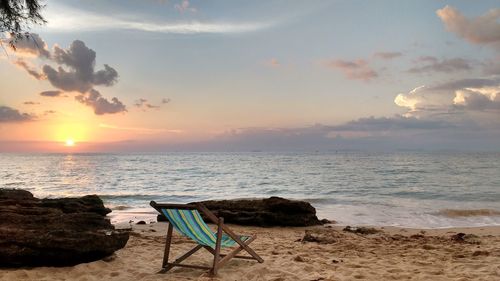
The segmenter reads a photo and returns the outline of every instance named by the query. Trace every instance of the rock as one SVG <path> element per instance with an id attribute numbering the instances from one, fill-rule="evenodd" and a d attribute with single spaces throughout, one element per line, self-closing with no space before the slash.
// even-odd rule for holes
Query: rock
<path id="1" fill-rule="evenodd" d="M 111 209 L 105 208 L 103 204 L 101 199 L 96 195 L 89 195 L 78 198 L 70 198 L 48 199 L 42 199 L 40 204 L 44 207 L 55 208 L 61 209 L 64 213 L 87 212 L 96 213 L 102 216 L 106 216 L 107 214 L 111 212 Z"/>
<path id="2" fill-rule="evenodd" d="M 332 244 L 342 240 L 343 238 L 342 234 L 337 231 L 330 229 L 309 229 L 305 231 L 305 234 L 301 241 L 304 242 L 314 242 L 322 244 Z"/>
<path id="3" fill-rule="evenodd" d="M 479 238 L 478 236 L 473 234 L 458 233 L 456 234 L 451 236 L 451 239 L 453 242 L 471 244 L 479 244 L 481 243 Z"/>
<path id="4" fill-rule="evenodd" d="M 344 231 L 359 234 L 365 235 L 374 234 L 381 232 L 381 231 L 374 228 L 364 227 L 353 227 L 347 226 L 342 230 Z"/>
<path id="5" fill-rule="evenodd" d="M 125 230 L 116 230 L 105 216 L 110 210 L 104 206 L 100 198 L 94 195 L 77 198 L 45 199 L 35 198 L 30 192 L 23 190 L 0 189 L 0 214 L 2 214 L 0 222 L 0 267 L 55 266 L 68 266 L 98 260 L 111 255 L 117 250 L 123 248 L 129 239 L 129 232 Z"/>
<path id="6" fill-rule="evenodd" d="M 300 255 L 296 255 L 298 256 L 295 256 L 294 261 L 301 262 L 306 262 L 307 260 L 301 256 Z"/>
<path id="7" fill-rule="evenodd" d="M 248 199 L 236 200 L 204 201 L 201 202 L 218 217 L 223 217 L 225 223 L 242 225 L 263 226 L 267 227 L 276 226 L 307 226 L 320 225 L 323 223 L 317 218 L 315 209 L 310 203 L 303 201 L 290 200 L 278 197 L 271 197 L 266 199 Z"/>
<path id="8" fill-rule="evenodd" d="M 321 224 L 334 224 L 338 223 L 334 220 L 322 219 L 320 220 Z"/>
<path id="9" fill-rule="evenodd" d="M 146 222 L 142 220 L 140 221 L 139 221 L 135 224 L 140 225 L 145 225 L 146 223 Z"/>
<path id="10" fill-rule="evenodd" d="M 472 254 L 472 256 L 488 256 L 490 253 L 488 251 L 484 251 L 479 250 L 475 251 Z"/>

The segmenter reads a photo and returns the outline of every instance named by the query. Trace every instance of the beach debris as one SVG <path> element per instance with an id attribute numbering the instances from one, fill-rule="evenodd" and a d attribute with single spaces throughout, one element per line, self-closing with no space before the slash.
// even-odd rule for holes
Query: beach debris
<path id="1" fill-rule="evenodd" d="M 311 226 L 324 224 L 317 218 L 315 208 L 309 203 L 305 201 L 291 200 L 278 197 L 272 197 L 264 199 L 249 199 L 227 200 L 220 200 L 202 201 L 203 204 L 218 217 L 224 217 L 224 222 L 231 224 L 269 227 L 276 226 Z M 158 215 L 158 221 L 165 221 L 164 215 Z"/>
<path id="2" fill-rule="evenodd" d="M 24 190 L 0 189 L 0 212 L 2 216 L 0 223 L 0 267 L 64 266 L 68 266 L 102 259 L 111 255 L 117 250 L 125 246 L 129 237 L 129 230 L 116 230 L 105 215 L 112 211 L 104 207 L 101 199 L 96 194 L 77 198 L 43 199 L 36 198 L 29 192 Z"/>
<path id="3" fill-rule="evenodd" d="M 342 230 L 344 231 L 352 233 L 365 235 L 374 234 L 380 233 L 381 231 L 374 228 L 368 227 L 355 227 L 347 226 Z"/>

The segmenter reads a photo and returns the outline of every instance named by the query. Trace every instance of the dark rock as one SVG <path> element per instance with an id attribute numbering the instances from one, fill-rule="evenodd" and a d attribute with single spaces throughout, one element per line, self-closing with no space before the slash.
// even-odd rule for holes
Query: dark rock
<path id="1" fill-rule="evenodd" d="M 272 197 L 265 199 L 222 200 L 220 201 L 202 201 L 202 203 L 218 217 L 223 217 L 226 223 L 242 225 L 263 226 L 267 227 L 276 226 L 309 226 L 322 224 L 317 217 L 315 208 L 310 203 L 303 201 L 290 200 L 278 197 Z"/>
<path id="2" fill-rule="evenodd" d="M 488 256 L 490 253 L 488 251 L 484 251 L 479 250 L 475 251 L 472 254 L 472 256 Z"/>
<path id="3" fill-rule="evenodd" d="M 451 236 L 451 240 L 454 242 L 458 243 L 475 244 L 479 244 L 481 243 L 479 237 L 473 234 L 458 233 L 456 234 Z"/>
<path id="4" fill-rule="evenodd" d="M 366 227 L 353 227 L 347 226 L 342 230 L 344 231 L 352 233 L 360 234 L 364 235 L 375 234 L 381 232 L 381 231 L 374 228 Z"/>
<path id="5" fill-rule="evenodd" d="M 112 211 L 110 208 L 105 208 L 101 199 L 96 195 L 89 195 L 78 198 L 70 198 L 48 199 L 42 199 L 40 204 L 44 207 L 54 208 L 61 209 L 64 213 L 85 212 L 90 212 L 99 214 L 105 216 Z"/>
<path id="6" fill-rule="evenodd" d="M 331 244 L 336 243 L 340 241 L 345 238 L 342 234 L 337 231 L 330 229 L 309 229 L 305 231 L 305 234 L 301 241 L 304 242 L 314 242 L 322 244 Z"/>
<path id="7" fill-rule="evenodd" d="M 157 222 L 168 222 L 167 218 L 163 215 L 162 214 L 158 214 L 157 217 Z"/>
<path id="8" fill-rule="evenodd" d="M 294 261 L 301 262 L 305 262 L 308 260 L 303 257 L 299 255 L 298 255 L 294 257 Z"/>
<path id="9" fill-rule="evenodd" d="M 135 224 L 140 225 L 145 225 L 146 223 L 146 222 L 142 220 L 140 221 L 139 221 Z"/>
<path id="10" fill-rule="evenodd" d="M 334 220 L 322 219 L 320 220 L 321 224 L 334 224 L 338 223 Z"/>
<path id="11" fill-rule="evenodd" d="M 2 216 L 0 222 L 0 267 L 47 266 L 66 266 L 98 260 L 111 255 L 117 250 L 123 248 L 127 242 L 129 237 L 128 231 L 115 230 L 113 226 L 105 216 L 110 211 L 103 204 L 99 197 L 94 195 L 78 198 L 40 199 L 36 198 L 29 192 L 22 190 L 0 189 L 0 212 Z"/>

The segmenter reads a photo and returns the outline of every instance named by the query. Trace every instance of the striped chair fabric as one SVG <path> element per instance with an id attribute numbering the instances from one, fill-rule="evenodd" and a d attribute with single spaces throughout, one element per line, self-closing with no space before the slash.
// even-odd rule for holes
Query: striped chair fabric
<path id="1" fill-rule="evenodd" d="M 172 225 L 179 233 L 192 239 L 199 244 L 211 247 L 211 248 L 215 249 L 217 234 L 210 229 L 207 224 L 206 224 L 197 210 L 169 209 L 162 208 L 161 211 L 167 218 Z M 234 247 L 237 243 L 232 238 L 225 234 L 222 234 L 221 247 Z M 250 236 L 239 236 L 242 242 L 244 242 L 250 238 Z"/>

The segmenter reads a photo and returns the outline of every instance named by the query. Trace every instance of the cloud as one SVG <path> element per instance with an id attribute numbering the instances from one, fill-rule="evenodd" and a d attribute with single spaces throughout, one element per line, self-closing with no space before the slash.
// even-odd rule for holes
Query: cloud
<path id="1" fill-rule="evenodd" d="M 147 99 L 141 98 L 137 100 L 136 100 L 134 104 L 134 106 L 143 110 L 144 111 L 148 109 L 160 109 L 162 105 L 166 104 L 170 102 L 170 99 L 164 98 L 161 101 L 159 105 L 156 105 L 149 103 Z"/>
<path id="2" fill-rule="evenodd" d="M 0 106 L 0 123 L 21 122 L 26 121 L 30 121 L 34 119 L 34 116 L 31 115 L 26 113 L 22 113 L 20 112 L 16 109 L 6 106 Z"/>
<path id="3" fill-rule="evenodd" d="M 272 58 L 265 63 L 265 64 L 270 67 L 277 67 L 281 66 L 281 64 L 276 58 Z"/>
<path id="4" fill-rule="evenodd" d="M 27 35 L 17 39 L 13 45 L 16 55 L 25 56 L 33 56 L 45 58 L 50 58 L 50 53 L 48 47 L 46 43 L 38 34 L 32 33 L 28 33 Z M 8 41 L 12 40 L 12 37 L 5 40 Z"/>
<path id="5" fill-rule="evenodd" d="M 197 9 L 191 6 L 190 2 L 187 0 L 182 0 L 179 4 L 175 4 L 175 9 L 182 13 L 187 12 L 185 11 L 193 12 L 197 12 Z"/>
<path id="6" fill-rule="evenodd" d="M 25 70 L 29 75 L 38 80 L 42 80 L 46 79 L 46 75 L 38 71 L 26 61 L 21 59 L 18 59 L 13 62 L 13 63 L 18 66 Z"/>
<path id="7" fill-rule="evenodd" d="M 335 60 L 328 63 L 328 66 L 338 69 L 349 79 L 354 80 L 361 80 L 368 81 L 377 77 L 379 75 L 368 65 L 367 60 L 359 59 L 354 61 L 339 60 Z"/>
<path id="8" fill-rule="evenodd" d="M 114 97 L 109 101 L 105 98 L 101 96 L 101 95 L 97 90 L 91 89 L 89 92 L 80 94 L 74 97 L 77 101 L 92 108 L 93 108 L 95 114 L 97 115 L 110 114 L 122 112 L 126 112 L 127 110 L 125 105 L 115 97 Z"/>
<path id="9" fill-rule="evenodd" d="M 450 73 L 461 71 L 471 70 L 472 68 L 470 64 L 467 60 L 460 58 L 444 59 L 440 60 L 435 57 L 429 56 L 425 56 L 417 59 L 416 63 L 420 65 L 409 69 L 408 72 L 413 73 L 437 72 Z"/>
<path id="10" fill-rule="evenodd" d="M 406 116 L 411 116 L 424 117 L 432 114 L 453 113 L 481 111 L 491 111 L 495 112 L 493 117 L 498 118 L 497 116 L 500 111 L 499 101 L 500 91 L 500 78 L 480 78 L 476 79 L 464 79 L 427 86 L 421 86 L 414 89 L 408 93 L 402 93 L 396 96 L 394 102 L 399 106 L 408 109 Z"/>
<path id="11" fill-rule="evenodd" d="M 95 113 L 99 115 L 109 113 L 125 112 L 126 108 L 124 104 L 114 96 L 110 101 L 103 97 L 98 91 L 94 89 L 97 86 L 112 86 L 117 82 L 118 76 L 118 72 L 111 66 L 104 64 L 104 68 L 100 70 L 95 71 L 96 57 L 96 52 L 86 46 L 83 41 L 76 40 L 71 43 L 68 50 L 55 45 L 51 54 L 45 43 L 37 34 L 31 34 L 29 37 L 38 42 L 37 44 L 44 44 L 43 52 L 35 48 L 30 48 L 29 41 L 19 41 L 18 51 L 30 52 L 40 58 L 44 58 L 58 65 L 56 68 L 48 64 L 43 65 L 41 73 L 27 62 L 21 59 L 12 62 L 27 71 L 27 73 L 38 80 L 47 80 L 58 90 L 44 91 L 40 93 L 41 96 L 50 97 L 62 97 L 64 92 L 76 92 L 80 93 L 74 98 L 79 102 L 93 108 Z"/>
<path id="12" fill-rule="evenodd" d="M 500 57 L 497 57 L 496 59 L 490 60 L 485 63 L 482 64 L 483 68 L 483 73 L 486 75 L 500 75 Z"/>
<path id="13" fill-rule="evenodd" d="M 62 96 L 63 92 L 61 91 L 55 90 L 52 90 L 48 91 L 44 91 L 39 93 L 40 96 L 51 97 L 57 97 Z"/>
<path id="14" fill-rule="evenodd" d="M 31 101 L 27 101 L 22 103 L 25 105 L 37 105 L 41 103 L 37 102 Z"/>
<path id="15" fill-rule="evenodd" d="M 470 88 L 461 89 L 456 91 L 455 97 L 453 100 L 453 104 L 460 109 L 481 111 L 485 111 L 489 110 L 498 111 L 497 114 L 500 113 L 500 84 L 496 87 Z"/>
<path id="16" fill-rule="evenodd" d="M 411 130 L 430 130 L 454 127 L 456 125 L 440 120 L 424 120 L 413 117 L 407 117 L 398 115 L 390 118 L 386 117 L 375 118 L 375 117 L 362 118 L 337 126 L 330 127 L 334 131 L 366 131 Z"/>
<path id="17" fill-rule="evenodd" d="M 373 57 L 386 60 L 391 60 L 402 56 L 403 54 L 400 52 L 377 52 L 373 54 Z"/>
<path id="18" fill-rule="evenodd" d="M 100 15 L 60 6 L 52 6 L 52 8 L 47 10 L 45 14 L 48 22 L 45 27 L 45 31 L 66 32 L 88 31 L 109 30 L 133 30 L 159 33 L 182 34 L 223 34 L 253 32 L 269 28 L 275 25 L 275 22 L 212 22 L 190 21 L 182 21 L 172 22 L 143 20 L 139 21 L 131 20 L 135 16 L 127 15 L 123 15 L 127 18 L 119 18 L 119 16 Z"/>
<path id="19" fill-rule="evenodd" d="M 500 25 L 499 21 L 500 17 L 500 9 L 498 8 L 492 9 L 480 16 L 473 18 L 468 18 L 455 8 L 447 5 L 443 8 L 436 11 L 437 15 L 444 23 L 448 31 L 452 32 L 471 43 L 481 45 L 491 46 L 500 51 Z"/>
<path id="20" fill-rule="evenodd" d="M 105 63 L 104 69 L 95 72 L 94 68 L 95 64 L 96 54 L 93 50 L 88 48 L 81 40 L 76 40 L 71 43 L 70 47 L 66 50 L 55 45 L 52 60 L 59 64 L 67 66 L 70 70 L 68 71 L 59 66 L 57 70 L 49 65 L 43 65 L 43 71 L 50 83 L 55 87 L 64 91 L 76 91 L 82 93 L 88 92 L 95 86 L 111 86 L 117 81 L 118 75 L 117 71 Z"/>
<path id="21" fill-rule="evenodd" d="M 178 134 L 183 132 L 182 130 L 155 128 L 132 127 L 124 127 L 113 125 L 101 123 L 99 125 L 100 128 L 112 129 L 117 130 L 132 131 L 137 132 L 143 134 L 156 134 L 165 132 Z"/>

